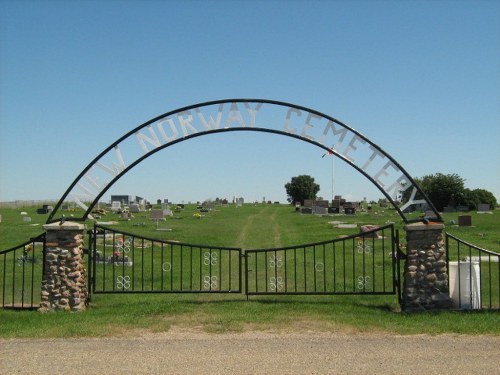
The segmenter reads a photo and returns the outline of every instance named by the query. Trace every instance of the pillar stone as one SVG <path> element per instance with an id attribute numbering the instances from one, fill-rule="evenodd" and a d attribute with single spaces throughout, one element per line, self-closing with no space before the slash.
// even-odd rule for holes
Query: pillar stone
<path id="1" fill-rule="evenodd" d="M 84 244 L 83 237 L 85 227 L 83 224 L 71 222 L 56 223 L 48 224 L 43 226 L 46 231 L 46 245 L 44 261 L 44 271 L 42 280 L 41 295 L 41 300 L 39 308 L 40 312 L 57 311 L 80 311 L 86 308 L 88 297 L 83 249 Z"/>
<path id="2" fill-rule="evenodd" d="M 448 273 L 446 250 L 443 234 L 444 223 L 416 223 L 405 226 L 407 241 L 407 256 L 404 267 L 404 279 L 402 295 L 402 307 L 403 311 L 421 311 L 443 309 L 451 308 L 451 301 L 449 296 Z"/>

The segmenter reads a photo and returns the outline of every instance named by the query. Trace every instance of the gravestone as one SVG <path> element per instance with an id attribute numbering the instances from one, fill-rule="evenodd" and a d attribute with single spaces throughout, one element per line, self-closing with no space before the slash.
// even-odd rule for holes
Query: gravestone
<path id="1" fill-rule="evenodd" d="M 478 204 L 477 209 L 478 212 L 489 212 L 490 210 L 490 205 L 488 204 Z"/>
<path id="2" fill-rule="evenodd" d="M 304 200 L 304 202 L 303 207 L 310 208 L 312 208 L 313 204 L 313 200 Z"/>
<path id="3" fill-rule="evenodd" d="M 244 201 L 243 198 L 237 198 L 236 201 L 236 207 L 240 207 L 242 206 Z"/>
<path id="4" fill-rule="evenodd" d="M 316 200 L 318 201 L 314 201 L 314 206 L 328 208 L 328 201 L 326 200 Z"/>
<path id="5" fill-rule="evenodd" d="M 43 205 L 43 207 L 38 209 L 37 210 L 37 214 L 47 214 L 51 212 L 52 212 L 53 209 L 52 206 L 48 205 Z"/>
<path id="6" fill-rule="evenodd" d="M 117 201 L 112 201 L 111 206 L 111 211 L 116 212 L 120 211 L 121 209 L 121 202 Z"/>
<path id="7" fill-rule="evenodd" d="M 164 220 L 164 214 L 163 210 L 152 210 L 151 213 L 151 219 L 156 221 L 163 220 Z"/>
<path id="8" fill-rule="evenodd" d="M 344 209 L 344 213 L 347 214 L 355 214 L 356 210 L 354 207 L 345 207 Z"/>
<path id="9" fill-rule="evenodd" d="M 365 238 L 379 238 L 379 236 L 377 232 L 371 232 L 371 231 L 379 228 L 379 226 L 373 225 L 364 225 L 360 227 L 360 229 L 361 233 L 365 233 L 370 232 L 370 233 L 362 236 Z"/>
<path id="10" fill-rule="evenodd" d="M 312 209 L 313 214 L 320 215 L 326 215 L 328 213 L 328 209 L 324 207 L 316 206 L 315 205 Z"/>
<path id="11" fill-rule="evenodd" d="M 470 226 L 472 225 L 471 221 L 471 216 L 469 215 L 462 215 L 458 217 L 458 222 L 460 227 L 463 226 Z"/>
<path id="12" fill-rule="evenodd" d="M 140 208 L 139 204 L 135 203 L 131 203 L 133 204 L 130 204 L 129 209 L 131 213 L 138 213 L 140 212 Z"/>

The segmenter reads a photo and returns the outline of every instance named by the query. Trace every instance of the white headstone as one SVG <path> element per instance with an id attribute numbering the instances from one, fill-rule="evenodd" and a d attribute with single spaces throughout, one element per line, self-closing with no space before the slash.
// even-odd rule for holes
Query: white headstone
<path id="1" fill-rule="evenodd" d="M 490 211 L 490 205 L 488 204 L 478 204 L 477 209 L 478 212 L 486 212 Z"/>

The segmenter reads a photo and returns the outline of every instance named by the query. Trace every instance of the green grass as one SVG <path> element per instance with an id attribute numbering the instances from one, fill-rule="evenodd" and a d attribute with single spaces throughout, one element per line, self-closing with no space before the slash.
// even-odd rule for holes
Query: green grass
<path id="1" fill-rule="evenodd" d="M 396 296 L 251 296 L 248 301 L 245 295 L 169 294 L 126 295 L 94 294 L 90 308 L 81 313 L 57 313 L 41 314 L 35 311 L 0 310 L 0 337 L 95 337 L 132 334 L 137 331 L 166 332 L 173 326 L 191 328 L 217 333 L 253 330 L 304 330 L 338 332 L 384 332 L 398 334 L 500 334 L 500 313 L 491 311 L 465 312 L 401 313 Z M 329 240 L 356 233 L 363 224 L 384 224 L 389 221 L 401 229 L 401 243 L 405 242 L 402 222 L 394 210 L 373 210 L 369 213 L 346 216 L 323 217 L 296 214 L 292 207 L 284 205 L 245 205 L 240 208 L 223 206 L 199 219 L 194 217 L 195 207 L 190 206 L 158 225 L 162 228 L 169 228 L 173 231 L 157 231 L 147 212 L 139 214 L 131 221 L 120 221 L 117 215 L 109 213 L 100 220 L 119 222 L 112 228 L 154 238 L 200 244 L 248 249 L 287 246 Z M 15 246 L 43 232 L 42 226 L 48 215 L 37 215 L 34 208 L 26 207 L 21 210 L 1 209 L 2 219 L 0 226 L 0 251 Z M 460 227 L 449 224 L 451 220 L 458 221 L 458 213 L 444 215 L 446 231 L 480 247 L 500 253 L 499 232 L 500 214 L 498 210 L 490 214 L 471 213 L 473 227 Z M 337 229 L 328 223 L 334 220 L 358 224 L 358 229 Z M 24 222 L 19 211 L 25 211 L 32 219 L 31 223 Z M 142 222 L 145 226 L 134 226 Z"/>
<path id="2" fill-rule="evenodd" d="M 56 313 L 42 314 L 32 311 L 0 311 L 0 337 L 99 337 L 132 334 L 143 332 L 166 332 L 173 326 L 219 333 L 254 330 L 287 332 L 293 330 L 348 333 L 381 332 L 404 335 L 413 334 L 428 334 L 432 335 L 448 333 L 500 335 L 499 314 L 495 312 L 467 312 L 401 313 L 392 297 L 320 296 L 252 297 L 247 302 L 244 296 L 156 295 L 141 296 L 127 295 L 95 295 L 93 307 L 81 313 Z"/>

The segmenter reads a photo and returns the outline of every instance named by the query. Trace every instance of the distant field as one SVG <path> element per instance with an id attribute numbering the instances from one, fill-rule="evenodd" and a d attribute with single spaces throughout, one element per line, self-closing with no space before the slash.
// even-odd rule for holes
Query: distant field
<path id="1" fill-rule="evenodd" d="M 345 235 L 355 234 L 359 231 L 359 227 L 366 224 L 383 225 L 389 222 L 394 222 L 397 228 L 401 229 L 401 242 L 404 242 L 404 223 L 395 210 L 375 208 L 368 212 L 363 212 L 352 215 L 339 215 L 327 216 L 303 215 L 296 213 L 294 208 L 289 205 L 246 204 L 238 208 L 233 205 L 216 207 L 212 212 L 204 213 L 202 219 L 193 216 L 197 211 L 195 205 L 186 205 L 185 209 L 178 212 L 174 212 L 174 216 L 158 223 L 159 229 L 171 229 L 171 231 L 157 230 L 157 223 L 151 219 L 151 212 L 138 213 L 129 221 L 121 220 L 118 214 L 109 212 L 98 220 L 102 222 L 116 222 L 111 227 L 141 235 L 162 239 L 168 239 L 197 244 L 212 244 L 217 246 L 240 247 L 244 249 L 287 246 L 333 239 Z M 488 213 L 443 213 L 445 231 L 477 246 L 500 253 L 500 209 Z M 40 215 L 36 213 L 36 207 L 25 207 L 18 209 L 1 208 L 2 221 L 0 225 L 0 250 L 15 246 L 28 240 L 32 237 L 44 232 L 42 225 L 46 222 L 48 215 Z M 460 227 L 452 222 L 458 223 L 458 215 L 470 215 L 472 219 L 472 227 Z M 357 228 L 345 229 L 336 228 L 330 222 L 357 223 Z M 89 229 L 94 224 L 90 220 L 85 223 Z M 31 218 L 30 222 L 23 221 L 25 217 Z M 69 218 L 72 212 L 63 212 Z M 414 218 L 418 217 L 420 213 L 414 213 Z"/>

